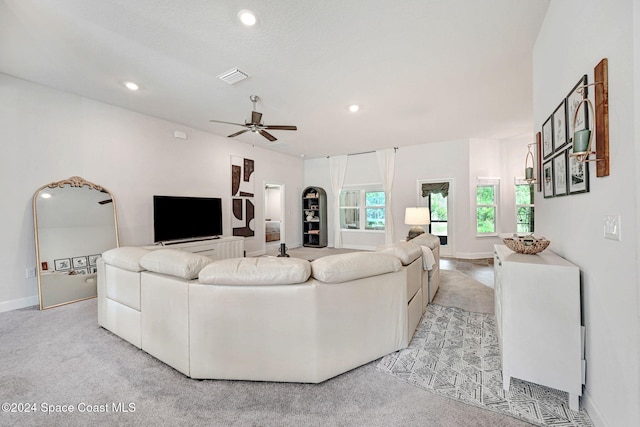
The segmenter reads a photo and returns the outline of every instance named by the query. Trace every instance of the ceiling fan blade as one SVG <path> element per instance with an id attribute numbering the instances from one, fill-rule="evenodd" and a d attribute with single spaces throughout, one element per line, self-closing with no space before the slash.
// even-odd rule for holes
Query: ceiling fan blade
<path id="1" fill-rule="evenodd" d="M 245 126 L 245 124 L 236 123 L 224 121 L 214 120 L 208 120 L 211 122 L 227 124 L 235 125 L 240 126 Z"/>
<path id="2" fill-rule="evenodd" d="M 295 126 L 283 125 L 267 125 L 263 126 L 263 129 L 280 130 L 293 130 L 293 131 L 297 130 L 297 127 Z"/>
<path id="3" fill-rule="evenodd" d="M 244 130 L 239 131 L 230 135 L 227 136 L 229 137 L 234 137 L 249 131 L 248 129 L 244 129 Z"/>
<path id="4" fill-rule="evenodd" d="M 253 125 L 254 124 L 260 124 L 261 122 L 262 117 L 262 113 L 256 111 L 252 111 L 252 116 L 251 116 Z"/>
<path id="5" fill-rule="evenodd" d="M 261 129 L 258 130 L 258 131 L 261 135 L 267 139 L 272 142 L 278 140 L 274 136 L 267 132 Z"/>

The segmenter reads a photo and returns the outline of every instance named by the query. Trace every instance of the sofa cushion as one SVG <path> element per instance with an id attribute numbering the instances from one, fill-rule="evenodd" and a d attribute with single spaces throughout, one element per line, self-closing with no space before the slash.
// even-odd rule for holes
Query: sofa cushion
<path id="1" fill-rule="evenodd" d="M 340 283 L 352 280 L 393 272 L 400 270 L 402 266 L 400 260 L 393 255 L 379 252 L 354 252 L 327 256 L 314 260 L 311 264 L 312 272 L 312 276 L 319 281 L 327 283 Z"/>
<path id="2" fill-rule="evenodd" d="M 126 270 L 136 272 L 144 271 L 144 267 L 141 266 L 139 262 L 141 258 L 153 251 L 138 247 L 119 247 L 105 251 L 102 256 L 106 264 Z"/>
<path id="3" fill-rule="evenodd" d="M 206 256 L 190 252 L 173 249 L 161 249 L 151 252 L 140 259 L 140 265 L 150 271 L 154 272 L 182 278 L 190 280 L 196 278 L 203 267 L 212 262 L 212 259 Z"/>
<path id="4" fill-rule="evenodd" d="M 415 244 L 411 241 L 412 242 L 398 242 L 387 246 L 383 246 L 377 249 L 379 252 L 386 253 L 396 256 L 401 262 L 405 266 L 410 264 L 422 255 L 422 251 L 419 245 Z"/>
<path id="5" fill-rule="evenodd" d="M 199 275 L 199 282 L 205 284 L 232 285 L 281 285 L 301 283 L 307 281 L 311 273 L 311 267 L 309 261 L 301 259 L 281 257 L 258 257 L 254 258 L 233 258 L 216 261 L 203 268 Z"/>
<path id="6" fill-rule="evenodd" d="M 433 250 L 437 247 L 440 246 L 440 242 L 439 237 L 429 233 L 424 233 L 410 240 L 410 242 L 415 244 L 419 246 L 426 246 Z"/>

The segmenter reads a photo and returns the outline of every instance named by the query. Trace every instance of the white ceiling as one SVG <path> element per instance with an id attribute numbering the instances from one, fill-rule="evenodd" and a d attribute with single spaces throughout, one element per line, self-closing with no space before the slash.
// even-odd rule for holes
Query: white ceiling
<path id="1" fill-rule="evenodd" d="M 254 133 L 242 134 L 236 140 L 271 148 L 282 153 L 310 158 L 464 138 L 504 139 L 532 132 L 532 48 L 550 0 L 316 0 L 0 0 L 0 72 L 79 95 L 224 136 L 242 129 L 231 125 L 209 123 L 209 119 L 243 123 L 253 109 L 249 96 L 256 93 L 261 99 L 257 105 L 265 124 L 298 126 L 298 131 L 271 131 L 279 139 L 275 144 Z M 236 66 L 251 77 L 230 87 L 215 77 Z M 236 17 L 240 9 L 252 9 L 259 17 L 255 27 L 244 27 Z M 130 92 L 121 85 L 127 79 L 139 83 L 140 91 Z M 361 104 L 361 111 L 353 115 L 346 108 L 353 103 Z"/>

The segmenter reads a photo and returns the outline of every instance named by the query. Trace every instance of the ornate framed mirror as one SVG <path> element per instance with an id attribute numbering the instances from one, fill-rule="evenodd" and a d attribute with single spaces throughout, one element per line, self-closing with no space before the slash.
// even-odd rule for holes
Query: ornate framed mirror
<path id="1" fill-rule="evenodd" d="M 97 295 L 96 260 L 104 251 L 119 246 L 118 230 L 115 200 L 112 194 L 104 188 L 77 176 L 68 179 L 44 185 L 37 190 L 33 197 L 33 205 L 39 298 L 40 310 L 95 297 Z"/>

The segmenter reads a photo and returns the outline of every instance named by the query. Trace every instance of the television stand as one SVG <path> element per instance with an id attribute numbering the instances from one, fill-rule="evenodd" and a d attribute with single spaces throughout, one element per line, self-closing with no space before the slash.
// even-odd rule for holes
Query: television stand
<path id="1" fill-rule="evenodd" d="M 244 257 L 244 238 L 235 236 L 230 237 L 214 236 L 198 239 L 190 239 L 182 241 L 178 240 L 174 241 L 160 242 L 154 245 L 145 246 L 148 249 L 158 249 L 158 246 L 195 253 L 207 256 L 215 260 Z"/>
<path id="2" fill-rule="evenodd" d="M 220 239 L 220 236 L 208 236 L 206 237 L 197 238 L 183 239 L 177 240 L 163 241 L 156 243 L 162 246 L 167 246 L 185 243 L 196 242 Z"/>

